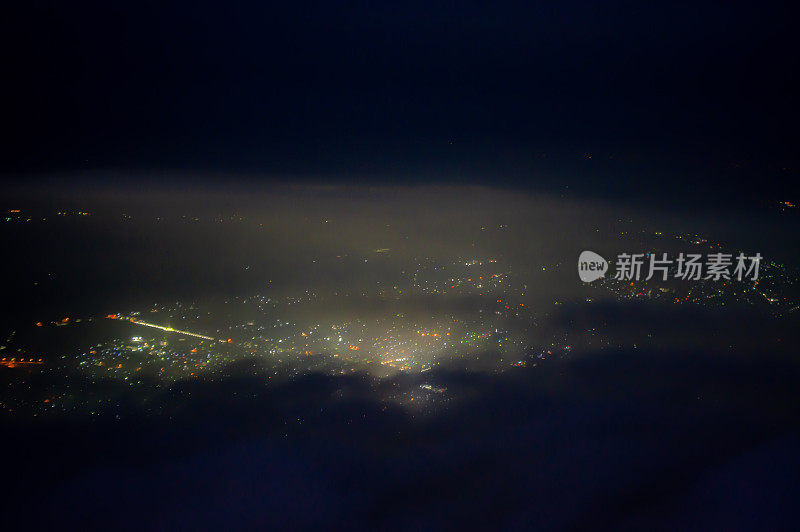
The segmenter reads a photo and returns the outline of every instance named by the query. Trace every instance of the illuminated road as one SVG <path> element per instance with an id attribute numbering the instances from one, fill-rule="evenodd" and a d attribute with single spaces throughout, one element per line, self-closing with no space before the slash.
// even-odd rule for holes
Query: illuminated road
<path id="1" fill-rule="evenodd" d="M 127 318 L 131 323 L 145 326 L 162 330 L 168 332 L 184 335 L 200 338 L 202 339 L 214 341 L 216 339 L 211 337 L 196 333 L 175 329 L 171 327 L 167 327 L 138 320 L 134 318 Z M 108 316 L 108 318 L 113 319 L 127 319 L 125 318 L 120 318 Z"/>

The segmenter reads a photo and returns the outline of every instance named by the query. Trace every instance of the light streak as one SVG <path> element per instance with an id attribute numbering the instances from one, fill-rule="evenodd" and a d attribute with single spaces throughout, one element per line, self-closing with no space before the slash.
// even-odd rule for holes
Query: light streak
<path id="1" fill-rule="evenodd" d="M 216 339 L 214 338 L 197 333 L 175 329 L 171 327 L 162 326 L 157 324 L 153 324 L 132 318 L 128 318 L 131 323 L 145 326 L 162 330 L 168 332 L 184 335 L 190 336 L 213 341 Z"/>

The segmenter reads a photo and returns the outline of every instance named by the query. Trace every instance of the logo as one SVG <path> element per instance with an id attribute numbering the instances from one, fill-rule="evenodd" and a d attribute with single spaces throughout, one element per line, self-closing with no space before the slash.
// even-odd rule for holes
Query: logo
<path id="1" fill-rule="evenodd" d="M 708 253 L 705 258 L 701 254 L 681 253 L 674 259 L 670 259 L 667 253 L 663 253 L 659 256 L 655 253 L 619 254 L 614 262 L 616 270 L 613 279 L 623 281 L 648 281 L 656 276 L 665 282 L 670 278 L 684 280 L 742 281 L 748 279 L 754 282 L 758 281 L 760 264 L 763 257 L 758 252 L 751 257 L 739 251 L 738 255 L 722 253 Z M 609 268 L 609 263 L 601 256 L 589 250 L 580 253 L 578 264 L 578 271 L 581 281 L 588 283 L 604 277 Z"/>
<path id="2" fill-rule="evenodd" d="M 608 263 L 603 257 L 596 253 L 587 250 L 582 252 L 579 257 L 578 264 L 578 273 L 581 280 L 588 283 L 596 280 L 604 276 L 609 267 Z"/>

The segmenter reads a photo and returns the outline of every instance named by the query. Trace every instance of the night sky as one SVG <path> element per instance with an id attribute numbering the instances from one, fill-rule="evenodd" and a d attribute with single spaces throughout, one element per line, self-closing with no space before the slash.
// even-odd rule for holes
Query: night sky
<path id="1" fill-rule="evenodd" d="M 9 7 L 1 25 L 6 132 L 0 169 L 6 178 L 29 181 L 52 175 L 87 176 L 119 171 L 135 182 L 146 171 L 188 175 L 190 180 L 220 180 L 235 175 L 257 180 L 378 183 L 478 183 L 589 195 L 681 199 L 688 196 L 728 201 L 777 200 L 797 194 L 798 34 L 790 2 L 675 2 L 652 6 L 636 2 L 564 2 L 543 5 L 509 2 L 308 3 L 186 4 L 140 1 L 70 5 L 62 2 L 19 3 Z"/>

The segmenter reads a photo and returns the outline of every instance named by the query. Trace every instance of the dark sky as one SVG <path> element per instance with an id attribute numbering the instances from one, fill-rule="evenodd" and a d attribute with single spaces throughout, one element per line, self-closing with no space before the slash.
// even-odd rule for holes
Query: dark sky
<path id="1" fill-rule="evenodd" d="M 495 182 L 515 186 L 614 194 L 692 190 L 714 195 L 778 197 L 797 193 L 798 33 L 790 3 L 752 2 L 562 2 L 540 5 L 524 2 L 449 2 L 227 3 L 198 1 L 182 4 L 141 0 L 134 2 L 26 2 L 8 6 L 0 30 L 5 109 L 3 123 L 10 136 L 2 144 L 0 172 L 11 177 L 98 170 L 180 172 L 200 176 L 236 173 L 285 179 L 307 176 L 399 182 Z"/>

